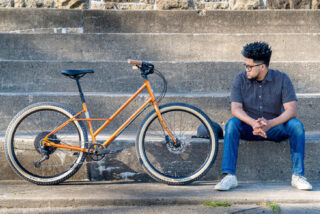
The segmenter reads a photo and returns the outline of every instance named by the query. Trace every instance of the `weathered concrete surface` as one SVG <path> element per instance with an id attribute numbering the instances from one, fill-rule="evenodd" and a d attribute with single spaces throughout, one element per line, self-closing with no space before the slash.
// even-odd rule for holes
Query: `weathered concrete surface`
<path id="1" fill-rule="evenodd" d="M 14 115 L 28 105 L 38 102 L 56 102 L 71 108 L 76 112 L 79 112 L 82 108 L 79 96 L 77 93 L 71 94 L 70 93 L 50 94 L 46 93 L 20 94 L 1 93 L 0 98 L 2 101 L 0 106 L 2 110 L 0 114 L 0 118 L 2 122 L 0 125 L 0 129 L 3 134 Z M 170 94 L 162 100 L 161 104 L 172 102 L 184 102 L 198 107 L 204 111 L 210 118 L 218 123 L 223 127 L 230 118 L 231 116 L 229 98 L 228 94 Z M 99 118 L 110 117 L 124 102 L 130 98 L 130 95 L 126 94 L 88 94 L 87 92 L 86 99 L 91 118 Z M 320 122 L 320 115 L 316 113 L 319 109 L 320 103 L 319 95 L 309 96 L 300 95 L 302 96 L 298 96 L 298 117 L 303 123 L 307 131 L 315 131 L 319 130 Z M 110 131 L 118 127 L 141 105 L 146 101 L 146 96 L 138 96 L 118 117 L 115 121 L 112 122 L 107 130 Z M 135 120 L 136 121 L 127 129 L 131 131 L 137 130 L 141 121 L 145 114 L 151 110 L 151 107 Z M 94 128 L 98 128 L 99 122 L 94 123 Z M 10 108 L 5 107 L 10 105 Z"/>
<path id="2" fill-rule="evenodd" d="M 205 14 L 194 11 L 146 11 L 142 12 L 136 11 L 86 11 L 85 22 L 85 32 L 94 32 L 105 33 L 110 32 L 135 33 L 139 32 L 150 33 L 162 32 L 173 33 L 246 33 L 250 32 L 259 33 L 294 33 L 319 32 L 319 11 L 206 11 Z"/>
<path id="3" fill-rule="evenodd" d="M 241 141 L 239 149 L 237 173 L 238 179 L 244 181 L 248 180 L 265 181 L 289 181 L 291 178 L 291 168 L 290 147 L 288 142 L 284 142 L 278 143 L 265 141 L 257 142 Z M 127 143 L 119 142 L 116 148 L 123 148 L 124 150 L 118 154 L 109 155 L 105 160 L 97 162 L 91 163 L 88 166 L 90 180 L 96 181 L 109 180 L 113 180 L 129 178 L 138 181 L 148 181 L 152 180 L 145 172 L 139 163 L 133 141 Z M 320 168 L 318 165 L 320 159 L 317 154 L 320 150 L 319 138 L 319 134 L 315 141 L 307 140 L 305 159 L 306 177 L 311 180 L 318 181 L 320 177 Z M 222 178 L 221 171 L 221 163 L 223 151 L 223 143 L 220 143 L 218 156 L 212 168 L 202 180 L 216 180 Z M 165 153 L 157 155 L 158 158 L 162 156 L 159 160 L 162 162 L 166 160 L 166 155 Z M 309 135 L 308 138 L 315 137 Z"/>
<path id="4" fill-rule="evenodd" d="M 84 92 L 133 93 L 142 83 L 142 79 L 139 72 L 132 71 L 131 66 L 126 61 L 96 62 L 72 61 L 74 62 L 56 61 L 0 61 L 0 68 L 1 72 L 0 81 L 0 92 L 35 92 L 39 91 L 46 92 L 77 92 L 77 87 L 74 81 L 62 75 L 60 71 L 64 69 L 92 69 L 96 73 L 87 75 L 80 81 Z M 170 93 L 230 93 L 232 82 L 236 74 L 244 69 L 242 60 L 239 62 L 152 62 L 159 71 L 163 74 L 167 81 L 167 91 Z M 271 62 L 270 68 L 282 71 L 288 74 L 292 81 L 297 93 L 316 93 L 320 92 L 320 78 L 318 78 L 320 62 Z M 161 91 L 162 85 L 162 80 L 154 74 L 149 76 L 155 92 Z"/>
<path id="5" fill-rule="evenodd" d="M 239 151 L 237 166 L 237 175 L 239 180 L 244 181 L 250 180 L 255 181 L 289 181 L 291 178 L 291 162 L 289 142 L 285 141 L 278 143 L 267 141 L 241 141 Z M 102 161 L 94 162 L 88 158 L 78 173 L 73 176 L 71 180 L 89 180 L 93 181 L 114 180 L 119 180 L 128 179 L 138 181 L 154 181 L 144 170 L 140 164 L 137 157 L 135 145 L 135 135 L 128 134 L 128 137 L 124 136 L 111 145 L 112 148 L 123 148 L 121 153 L 107 155 Z M 320 177 L 319 157 L 320 147 L 320 137 L 319 132 L 317 135 L 308 133 L 306 142 L 305 163 L 305 174 L 308 179 L 312 181 L 319 181 Z M 213 166 L 207 174 L 200 180 L 217 180 L 222 178 L 221 171 L 221 163 L 223 152 L 223 142 L 220 140 L 218 155 Z M 2 163 L 1 170 L 7 173 L 0 174 L 0 180 L 11 180 L 22 179 L 13 172 L 4 156 L 3 148 L 0 153 Z M 157 154 L 160 162 L 167 161 L 166 153 Z"/>
<path id="6" fill-rule="evenodd" d="M 200 204 L 198 205 L 166 205 L 126 206 L 119 206 L 111 205 L 100 207 L 70 207 L 40 208 L 4 208 L 0 209 L 0 214 L 32 214 L 36 213 L 41 214 L 50 212 L 52 214 L 56 214 L 75 213 L 79 214 L 88 213 L 94 214 L 95 213 L 102 213 L 125 214 L 150 214 L 148 213 L 158 214 L 163 213 L 178 214 L 182 213 L 187 214 L 197 214 L 212 213 L 213 209 L 215 214 L 221 214 L 239 212 L 249 212 L 269 214 L 275 214 L 272 210 L 266 206 L 260 205 L 249 204 L 241 205 L 234 205 L 227 207 L 214 207 L 214 208 Z M 297 210 L 302 210 L 299 212 L 303 212 L 306 208 L 308 210 L 308 214 L 318 214 L 318 211 L 320 208 L 317 204 L 287 205 L 281 204 L 281 210 L 286 210 L 285 214 L 295 214 Z"/>
<path id="7" fill-rule="evenodd" d="M 94 207 L 111 205 L 132 206 L 171 205 L 186 205 L 201 204 L 206 201 L 227 201 L 233 204 L 259 204 L 264 202 L 287 203 L 319 203 L 320 194 L 318 182 L 314 184 L 314 191 L 303 191 L 297 190 L 291 187 L 289 182 L 277 183 L 241 183 L 237 189 L 225 192 L 219 192 L 212 189 L 217 182 L 201 182 L 186 186 L 170 186 L 154 183 L 134 183 L 128 182 L 124 183 L 106 182 L 72 182 L 54 186 L 37 186 L 23 182 L 4 181 L 0 183 L 1 196 L 0 206 L 8 208 L 30 208 L 53 207 Z"/>
<path id="8" fill-rule="evenodd" d="M 68 10 L 61 10 L 39 9 L 6 9 L 0 8 L 0 32 L 13 32 L 17 33 L 24 32 L 52 32 L 61 32 L 62 29 L 78 29 L 83 28 L 83 15 L 82 11 Z"/>
<path id="9" fill-rule="evenodd" d="M 288 33 L 319 33 L 319 19 L 320 11 L 316 10 L 310 10 L 280 11 L 276 10 L 260 11 L 206 11 L 204 14 L 197 11 L 116 11 L 88 10 L 32 9 L 27 9 L 0 9 L 0 32 L 13 32 L 17 33 L 22 32 L 36 33 L 47 32 L 53 33 L 62 31 L 58 29 L 83 29 L 83 33 L 142 33 L 140 32 L 149 33 L 220 33 Z M 73 31 L 79 33 L 82 31 Z"/>
<path id="10" fill-rule="evenodd" d="M 273 62 L 278 61 L 320 61 L 320 56 L 317 50 L 320 49 L 320 34 L 317 33 L 313 34 L 165 34 L 161 33 L 149 34 L 110 34 L 8 34 L 0 34 L 0 60 L 62 60 L 66 61 L 70 60 L 83 61 L 123 61 L 129 58 L 136 58 L 148 61 L 242 61 L 241 48 L 247 43 L 254 41 L 266 41 L 271 45 L 274 53 L 272 57 Z"/>
<path id="11" fill-rule="evenodd" d="M 108 12 L 102 11 L 42 10 L 11 10 L 7 12 L 0 9 L 0 63 L 1 75 L 0 98 L 2 103 L 0 117 L 2 121 L 0 128 L 2 136 L 13 116 L 25 106 L 38 101 L 55 101 L 71 107 L 78 112 L 81 108 L 80 101 L 73 81 L 60 75 L 60 70 L 67 68 L 96 70 L 95 75 L 88 75 L 81 81 L 87 96 L 88 106 L 92 117 L 109 116 L 127 99 L 135 87 L 140 85 L 139 75 L 134 77 L 125 61 L 130 58 L 152 61 L 162 70 L 169 81 L 168 86 L 169 92 L 163 103 L 175 101 L 190 103 L 199 107 L 223 127 L 230 116 L 229 93 L 232 80 L 235 74 L 242 69 L 242 58 L 240 51 L 245 43 L 258 40 L 268 41 L 273 49 L 272 68 L 278 68 L 288 73 L 296 86 L 299 99 L 299 117 L 304 124 L 307 131 L 319 132 L 319 85 L 318 70 L 320 58 L 318 53 L 319 45 L 319 11 L 228 11 L 228 13 L 221 11 L 184 11 L 178 12 L 164 11 L 160 12 L 116 11 Z M 238 174 L 240 180 L 290 180 L 290 162 L 289 147 L 287 143 L 276 144 L 269 142 L 244 142 L 240 147 Z M 123 152 L 109 157 L 108 162 L 88 164 L 91 179 L 122 179 L 126 176 L 139 180 L 148 178 L 137 161 L 132 140 Z M 306 177 L 319 181 L 319 136 L 312 140 L 308 139 L 306 158 Z M 220 178 L 222 145 L 216 163 L 205 179 L 211 180 Z M 139 97 L 109 130 L 121 124 L 128 116 L 146 97 Z M 140 120 L 138 118 L 128 131 L 137 131 Z M 8 165 L 3 164 L 4 172 L 8 172 L 6 179 L 11 179 Z M 127 83 L 128 78 L 133 81 L 125 87 L 120 86 Z M 80 173 L 78 179 L 87 178 Z M 4 159 L 3 152 L 0 157 Z M 120 166 L 123 168 L 111 168 Z"/>

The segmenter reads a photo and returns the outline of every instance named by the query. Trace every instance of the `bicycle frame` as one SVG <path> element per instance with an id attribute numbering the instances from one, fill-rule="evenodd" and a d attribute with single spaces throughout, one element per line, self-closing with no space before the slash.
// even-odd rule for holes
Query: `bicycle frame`
<path id="1" fill-rule="evenodd" d="M 159 119 L 164 129 L 172 139 L 176 145 L 176 141 L 172 133 L 168 128 L 165 123 L 161 115 L 160 111 L 159 106 L 154 96 L 152 88 L 148 79 L 145 79 L 143 85 L 116 111 L 110 118 L 104 119 L 91 119 L 88 112 L 86 104 L 79 86 L 80 93 L 82 100 L 82 104 L 83 110 L 74 115 L 74 116 L 58 127 L 46 136 L 43 141 L 46 146 L 50 146 L 60 148 L 72 150 L 84 152 L 88 152 L 88 149 L 79 147 L 66 145 L 62 144 L 57 144 L 47 139 L 53 134 L 55 134 L 72 122 L 77 121 L 87 121 L 90 133 L 93 143 L 96 143 L 96 136 L 128 106 L 146 87 L 149 94 L 149 99 L 143 104 L 123 123 L 103 144 L 104 147 L 107 147 L 118 135 L 126 126 L 138 116 L 141 111 L 151 103 L 153 105 Z M 94 133 L 91 121 L 105 121 Z M 86 118 L 76 118 L 83 114 L 84 113 Z"/>

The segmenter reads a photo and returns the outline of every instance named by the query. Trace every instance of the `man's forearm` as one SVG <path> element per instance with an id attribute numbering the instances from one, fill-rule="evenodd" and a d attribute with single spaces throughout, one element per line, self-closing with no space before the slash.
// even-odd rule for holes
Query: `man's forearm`
<path id="1" fill-rule="evenodd" d="M 252 118 L 244 111 L 241 103 L 232 103 L 231 106 L 231 111 L 233 116 L 237 118 L 251 126 L 253 129 L 253 134 L 255 135 L 259 135 L 265 138 L 267 137 L 265 131 L 261 129 L 267 124 L 265 122 L 261 122 L 260 124 L 259 120 Z"/>
<path id="2" fill-rule="evenodd" d="M 270 124 L 270 127 L 273 127 L 284 123 L 288 121 L 289 119 L 294 118 L 298 115 L 297 114 L 295 110 L 293 109 L 287 109 L 289 110 L 285 110 L 282 114 L 277 117 L 273 119 L 269 120 Z"/>
<path id="3" fill-rule="evenodd" d="M 256 120 L 255 120 L 248 115 L 242 108 L 234 108 L 236 109 L 232 109 L 232 115 L 237 118 L 246 123 L 252 126 L 254 126 L 254 124 Z"/>

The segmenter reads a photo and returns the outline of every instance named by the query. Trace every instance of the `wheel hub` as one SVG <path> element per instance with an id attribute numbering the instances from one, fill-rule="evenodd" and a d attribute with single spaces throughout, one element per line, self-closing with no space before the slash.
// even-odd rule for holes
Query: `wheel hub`
<path id="1" fill-rule="evenodd" d="M 186 149 L 187 145 L 185 141 L 183 140 L 183 136 L 174 136 L 176 141 L 176 143 L 174 143 L 174 141 L 170 138 L 172 137 L 166 136 L 166 144 L 167 148 L 170 152 L 175 154 L 179 154 L 183 153 Z"/>
<path id="2" fill-rule="evenodd" d="M 57 148 L 55 147 L 47 146 L 44 144 L 43 146 L 43 141 L 45 137 L 49 134 L 51 133 L 49 132 L 42 132 L 38 134 L 34 141 L 34 146 L 38 153 L 42 154 L 49 155 L 53 153 L 54 153 Z M 53 134 L 49 136 L 48 139 L 49 140 L 54 143 L 59 144 L 60 142 L 56 135 Z"/>

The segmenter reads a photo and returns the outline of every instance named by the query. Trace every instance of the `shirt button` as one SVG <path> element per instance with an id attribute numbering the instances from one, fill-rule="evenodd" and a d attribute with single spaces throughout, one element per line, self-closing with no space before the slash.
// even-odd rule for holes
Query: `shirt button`
<path id="1" fill-rule="evenodd" d="M 259 100 L 260 99 L 263 97 L 259 96 Z"/>
<path id="2" fill-rule="evenodd" d="M 259 85 L 260 89 L 262 86 L 263 85 Z"/>
<path id="3" fill-rule="evenodd" d="M 262 106 L 260 106 L 260 109 L 262 109 Z"/>

